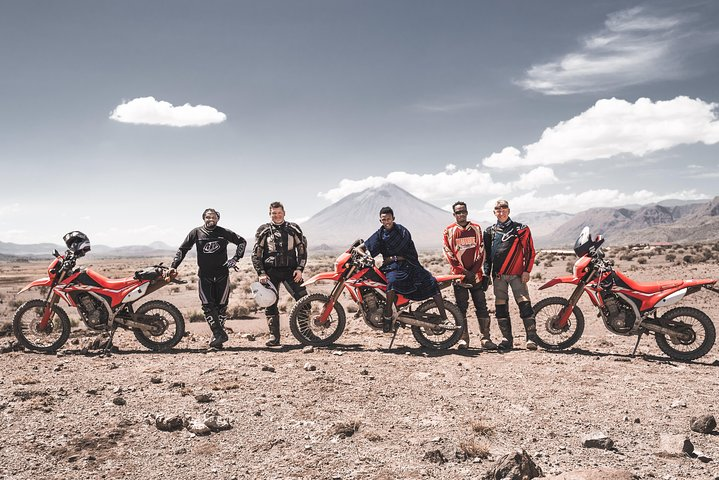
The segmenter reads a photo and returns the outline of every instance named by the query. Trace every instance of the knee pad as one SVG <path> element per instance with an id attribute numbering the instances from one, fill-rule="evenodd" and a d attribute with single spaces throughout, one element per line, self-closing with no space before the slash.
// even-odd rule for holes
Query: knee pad
<path id="1" fill-rule="evenodd" d="M 523 302 L 519 302 L 518 305 L 520 312 L 520 317 L 523 319 L 529 318 L 533 318 L 534 316 L 534 312 L 530 301 L 525 301 Z"/>
<path id="2" fill-rule="evenodd" d="M 496 304 L 496 314 L 497 318 L 509 318 L 509 308 L 508 304 L 504 303 L 506 304 Z"/>

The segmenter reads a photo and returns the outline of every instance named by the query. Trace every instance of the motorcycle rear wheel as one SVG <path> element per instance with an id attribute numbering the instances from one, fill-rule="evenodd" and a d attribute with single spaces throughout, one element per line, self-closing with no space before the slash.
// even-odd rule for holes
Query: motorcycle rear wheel
<path id="1" fill-rule="evenodd" d="M 342 335 L 346 325 L 346 317 L 343 307 L 339 302 L 335 302 L 332 312 L 324 324 L 319 323 L 319 317 L 331 299 L 327 294 L 315 293 L 303 297 L 295 304 L 290 313 L 289 318 L 290 330 L 295 338 L 304 345 L 319 347 L 331 345 Z"/>
<path id="2" fill-rule="evenodd" d="M 153 351 L 166 351 L 176 346 L 183 338 L 185 331 L 185 324 L 184 319 L 180 311 L 172 304 L 168 302 L 159 300 L 153 300 L 142 305 L 136 310 L 136 314 L 155 316 L 163 325 L 162 331 L 156 335 L 148 336 L 141 330 L 137 329 L 133 329 L 134 334 L 139 343 Z"/>
<path id="3" fill-rule="evenodd" d="M 13 331 L 15 336 L 22 345 L 28 349 L 43 352 L 55 352 L 66 343 L 70 334 L 70 321 L 65 311 L 57 305 L 52 305 L 53 317 L 43 332 L 38 331 L 37 326 L 41 322 L 47 302 L 40 299 L 35 299 L 27 302 L 20 306 L 13 317 Z"/>
<path id="4" fill-rule="evenodd" d="M 442 328 L 430 329 L 418 326 L 411 326 L 412 333 L 417 342 L 424 347 L 435 350 L 443 350 L 451 348 L 460 340 L 466 320 L 457 306 L 450 301 L 444 300 L 445 309 L 447 313 L 448 321 L 463 328 L 455 330 L 450 330 Z M 429 313 L 439 315 L 439 311 L 434 300 L 430 299 L 419 306 L 415 311 L 424 314 Z"/>
<path id="5" fill-rule="evenodd" d="M 561 328 L 556 325 L 559 315 L 564 308 L 569 303 L 567 299 L 560 297 L 550 297 L 542 300 L 535 304 L 534 308 L 537 332 L 537 344 L 544 349 L 549 350 L 562 350 L 570 347 L 578 341 L 583 333 L 585 325 L 584 317 L 580 309 L 576 306 L 574 307 L 566 325 Z"/>
<path id="6" fill-rule="evenodd" d="M 691 340 L 674 340 L 669 336 L 661 334 L 655 334 L 655 340 L 659 348 L 670 357 L 679 360 L 695 360 L 707 354 L 713 347 L 716 337 L 716 330 L 710 318 L 703 311 L 690 307 L 679 307 L 666 311 L 659 320 L 662 326 L 676 329 L 691 334 Z"/>

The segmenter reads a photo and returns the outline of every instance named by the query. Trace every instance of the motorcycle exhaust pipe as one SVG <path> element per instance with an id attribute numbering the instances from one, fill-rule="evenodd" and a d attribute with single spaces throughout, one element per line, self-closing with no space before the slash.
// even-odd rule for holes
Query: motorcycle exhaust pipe
<path id="1" fill-rule="evenodd" d="M 642 322 L 641 326 L 646 329 L 655 333 L 659 333 L 673 337 L 682 338 L 682 334 L 673 329 L 664 327 L 650 322 Z"/>
<path id="2" fill-rule="evenodd" d="M 406 324 L 425 328 L 430 329 L 434 329 L 439 327 L 448 330 L 459 330 L 463 327 L 454 324 L 451 328 L 443 325 L 438 325 L 434 323 L 420 320 L 415 317 L 408 314 L 401 314 L 398 319 L 400 321 Z"/>

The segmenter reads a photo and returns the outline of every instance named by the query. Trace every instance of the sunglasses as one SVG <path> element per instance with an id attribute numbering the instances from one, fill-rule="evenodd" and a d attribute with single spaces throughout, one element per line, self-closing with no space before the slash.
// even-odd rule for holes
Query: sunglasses
<path id="1" fill-rule="evenodd" d="M 455 215 L 467 214 L 469 212 L 466 210 L 458 210 L 460 211 L 455 211 L 454 214 Z"/>

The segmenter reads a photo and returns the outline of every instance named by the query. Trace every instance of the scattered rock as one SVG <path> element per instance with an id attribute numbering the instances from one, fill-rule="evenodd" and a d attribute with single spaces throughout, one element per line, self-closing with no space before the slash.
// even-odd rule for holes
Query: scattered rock
<path id="1" fill-rule="evenodd" d="M 213 401 L 214 399 L 212 393 L 201 393 L 194 395 L 195 400 L 199 403 L 208 403 Z"/>
<path id="2" fill-rule="evenodd" d="M 369 371 L 366 369 L 364 369 L 360 371 L 360 375 L 365 375 L 365 376 L 369 374 Z"/>
<path id="3" fill-rule="evenodd" d="M 694 449 L 694 447 L 690 440 L 684 435 L 680 434 L 661 434 L 659 448 L 655 455 L 666 457 L 681 457 L 686 456 L 692 453 Z"/>
<path id="4" fill-rule="evenodd" d="M 306 354 L 315 352 L 314 351 L 314 347 L 310 345 L 311 346 L 306 346 L 302 349 L 302 353 Z"/>
<path id="5" fill-rule="evenodd" d="M 232 427 L 230 420 L 226 418 L 221 416 L 215 412 L 210 412 L 212 413 L 207 414 L 203 420 L 203 423 L 213 432 L 217 432 L 231 429 Z"/>
<path id="6" fill-rule="evenodd" d="M 192 419 L 187 426 L 187 430 L 196 435 L 208 435 L 211 433 L 211 429 L 205 424 L 204 420 L 200 419 Z"/>
<path id="7" fill-rule="evenodd" d="M 304 370 L 309 371 L 314 371 L 318 368 L 316 366 L 308 362 L 304 364 Z"/>
<path id="8" fill-rule="evenodd" d="M 256 340 L 255 334 L 247 333 L 246 334 L 242 334 L 241 337 L 242 338 L 246 340 L 251 342 Z"/>
<path id="9" fill-rule="evenodd" d="M 612 448 L 614 444 L 613 440 L 601 432 L 594 432 L 588 435 L 587 435 L 582 438 L 582 446 L 586 448 L 596 448 L 603 449 L 607 450 Z"/>
<path id="10" fill-rule="evenodd" d="M 341 356 L 345 353 L 342 351 L 334 350 L 336 351 L 332 351 L 332 354 L 337 356 Z"/>
<path id="11" fill-rule="evenodd" d="M 264 371 L 273 372 L 273 373 L 275 372 L 275 368 L 274 367 L 265 365 L 266 366 L 262 366 L 261 370 Z"/>
<path id="12" fill-rule="evenodd" d="M 670 408 L 686 408 L 687 406 L 686 401 L 685 401 L 681 399 L 676 399 L 678 400 L 675 400 L 671 403 Z"/>
<path id="13" fill-rule="evenodd" d="M 153 384 L 157 384 L 162 383 L 162 379 L 159 377 L 154 376 L 150 378 L 150 382 Z"/>
<path id="14" fill-rule="evenodd" d="M 695 448 L 691 456 L 703 462 L 704 463 L 708 463 L 712 461 L 712 459 L 711 458 L 706 456 L 703 452 Z"/>
<path id="15" fill-rule="evenodd" d="M 530 480 L 534 478 L 543 476 L 542 469 L 534 463 L 532 459 L 526 451 L 522 449 L 508 454 L 500 458 L 495 462 L 494 466 L 487 471 L 482 478 L 484 480 L 507 479 L 505 480 Z"/>
<path id="16" fill-rule="evenodd" d="M 574 470 L 554 476 L 550 476 L 546 477 L 546 480 L 605 480 L 609 479 L 614 480 L 637 480 L 641 477 L 633 473 L 626 470 L 610 469 L 601 468 L 599 469 L 588 469 Z"/>
<path id="17" fill-rule="evenodd" d="M 424 453 L 423 458 L 424 461 L 428 461 L 432 463 L 443 464 L 447 462 L 447 460 L 439 448 L 434 450 L 431 450 Z"/>
<path id="18" fill-rule="evenodd" d="M 175 431 L 184 428 L 185 422 L 184 418 L 178 415 L 168 416 L 160 415 L 155 418 L 155 422 L 156 428 L 162 431 Z"/>
<path id="19" fill-rule="evenodd" d="M 118 397 L 113 398 L 112 403 L 119 406 L 123 406 L 127 404 L 126 400 L 122 397 L 120 396 L 116 396 Z"/>
<path id="20" fill-rule="evenodd" d="M 712 415 L 704 415 L 699 417 L 692 417 L 690 421 L 690 427 L 692 431 L 705 434 L 711 433 L 715 429 L 717 425 L 716 418 Z"/>

